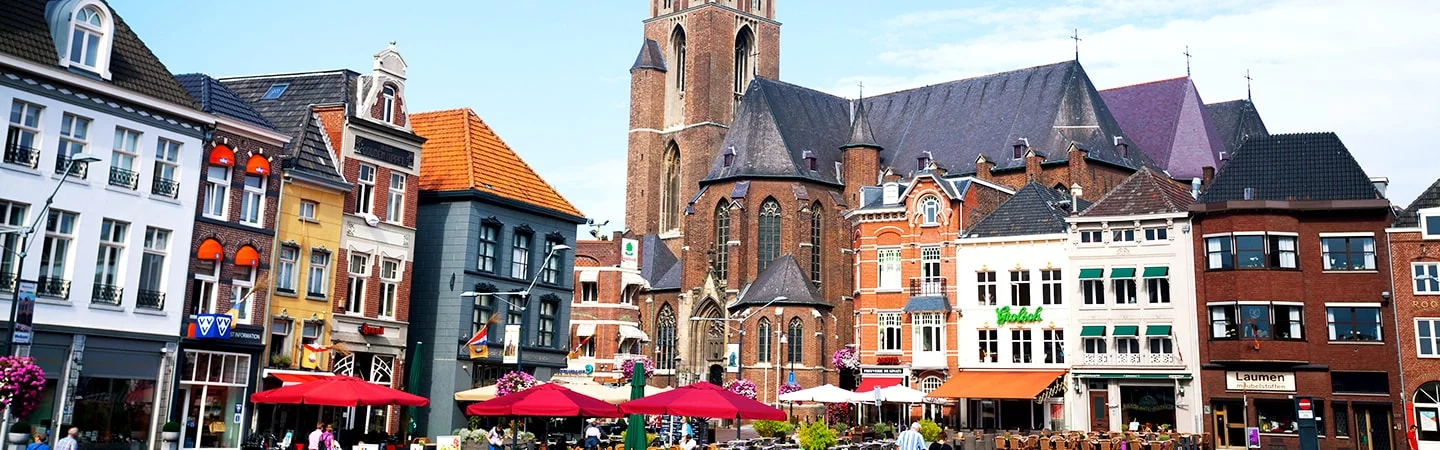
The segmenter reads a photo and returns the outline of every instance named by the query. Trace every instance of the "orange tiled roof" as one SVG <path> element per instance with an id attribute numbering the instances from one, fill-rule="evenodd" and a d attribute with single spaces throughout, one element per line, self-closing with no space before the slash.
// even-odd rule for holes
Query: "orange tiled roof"
<path id="1" fill-rule="evenodd" d="M 473 189 L 567 214 L 583 217 L 582 213 L 562 196 L 527 164 L 470 108 L 461 108 L 420 113 L 411 116 L 411 125 L 415 133 L 428 139 L 422 146 L 421 176 L 418 184 L 422 190 L 448 191 Z"/>

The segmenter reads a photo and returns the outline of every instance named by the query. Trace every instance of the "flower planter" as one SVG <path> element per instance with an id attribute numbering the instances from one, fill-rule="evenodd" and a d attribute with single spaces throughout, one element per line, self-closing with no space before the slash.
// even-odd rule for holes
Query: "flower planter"
<path id="1" fill-rule="evenodd" d="M 8 443 L 13 444 L 25 444 L 30 440 L 30 436 L 26 433 L 7 433 L 7 439 Z"/>
<path id="2" fill-rule="evenodd" d="M 174 442 L 179 440 L 180 436 L 180 432 L 162 432 L 162 439 L 166 442 Z"/>

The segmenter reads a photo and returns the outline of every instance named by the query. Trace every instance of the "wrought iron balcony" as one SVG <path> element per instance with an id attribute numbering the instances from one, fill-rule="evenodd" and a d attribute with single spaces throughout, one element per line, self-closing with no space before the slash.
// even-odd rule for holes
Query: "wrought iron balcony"
<path id="1" fill-rule="evenodd" d="M 62 156 L 57 156 L 55 171 L 56 174 L 64 174 L 67 170 L 71 176 L 81 179 L 85 179 L 88 171 L 88 162 L 76 161 L 72 164 L 70 157 Z"/>
<path id="2" fill-rule="evenodd" d="M 911 277 L 908 291 L 910 296 L 947 296 L 948 278 L 939 276 L 934 276 L 930 277 Z"/>
<path id="3" fill-rule="evenodd" d="M 4 162 L 6 163 L 19 165 L 33 169 L 37 166 L 39 154 L 38 150 L 33 148 L 20 145 L 17 143 L 11 142 L 6 145 L 4 152 Z"/>
<path id="4" fill-rule="evenodd" d="M 70 281 L 62 278 L 39 277 L 37 281 L 37 295 L 42 296 L 63 299 L 68 299 L 70 285 Z"/>
<path id="5" fill-rule="evenodd" d="M 1184 364 L 1176 354 L 1170 353 L 1118 353 L 1092 354 L 1083 354 L 1081 365 L 1090 366 L 1138 366 L 1142 367 L 1157 366 L 1179 366 Z"/>
<path id="6" fill-rule="evenodd" d="M 158 177 L 156 177 L 152 184 L 152 193 L 158 195 L 174 198 L 177 197 L 180 184 L 176 181 Z"/>
<path id="7" fill-rule="evenodd" d="M 133 171 L 128 170 L 115 167 L 110 167 L 109 182 L 110 185 L 128 188 L 132 190 L 136 189 L 138 177 L 138 173 Z"/>
<path id="8" fill-rule="evenodd" d="M 117 286 L 97 283 L 93 285 L 92 292 L 92 302 L 113 305 L 120 305 L 123 293 L 123 288 Z"/>
<path id="9" fill-rule="evenodd" d="M 137 291 L 137 298 L 136 307 L 141 308 L 157 310 L 163 310 L 164 306 L 165 294 L 159 291 L 147 290 L 142 289 Z"/>
<path id="10" fill-rule="evenodd" d="M 13 292 L 16 288 L 17 275 L 10 273 L 0 273 L 0 291 L 9 292 Z"/>

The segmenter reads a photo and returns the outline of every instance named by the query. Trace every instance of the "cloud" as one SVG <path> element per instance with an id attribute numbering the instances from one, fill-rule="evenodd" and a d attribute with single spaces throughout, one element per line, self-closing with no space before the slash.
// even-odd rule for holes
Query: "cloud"
<path id="1" fill-rule="evenodd" d="M 1080 59 L 1092 81 L 1102 89 L 1186 75 L 1184 48 L 1190 46 L 1192 75 L 1205 101 L 1213 102 L 1246 97 L 1246 70 L 1254 76 L 1253 91 L 1257 106 L 1271 132 L 1336 131 L 1371 176 L 1389 176 L 1391 199 L 1404 206 L 1439 175 L 1430 165 L 1414 164 L 1417 153 L 1435 151 L 1415 148 L 1411 131 L 1431 130 L 1440 119 L 1440 86 L 1431 81 L 1440 77 L 1440 60 L 1434 46 L 1440 39 L 1440 1 L 1357 2 L 1288 0 L 1256 2 L 1186 0 L 1175 2 L 1108 0 L 1092 2 L 1073 2 L 1049 8 L 1003 7 L 920 12 L 897 16 L 885 21 L 892 32 L 880 38 L 887 49 L 873 55 L 872 74 L 849 74 L 838 77 L 827 91 L 841 95 L 853 95 L 855 83 L 864 81 L 867 92 L 880 93 L 1072 59 L 1075 45 L 1068 37 L 1072 28 L 1080 28 Z"/>

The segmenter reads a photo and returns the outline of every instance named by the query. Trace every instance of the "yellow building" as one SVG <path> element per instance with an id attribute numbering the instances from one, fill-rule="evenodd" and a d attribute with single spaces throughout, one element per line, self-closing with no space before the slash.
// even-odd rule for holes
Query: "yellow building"
<path id="1" fill-rule="evenodd" d="M 269 308 L 269 335 L 263 387 L 270 388 L 283 384 L 306 381 L 309 377 L 304 372 L 314 371 L 328 374 L 330 367 L 327 349 L 331 347 L 331 319 L 335 272 L 345 268 L 337 259 L 339 253 L 345 202 L 351 187 L 337 169 L 333 159 L 333 146 L 319 124 L 318 114 L 308 108 L 296 127 L 296 138 L 282 167 L 283 174 L 273 265 L 274 280 Z"/>

